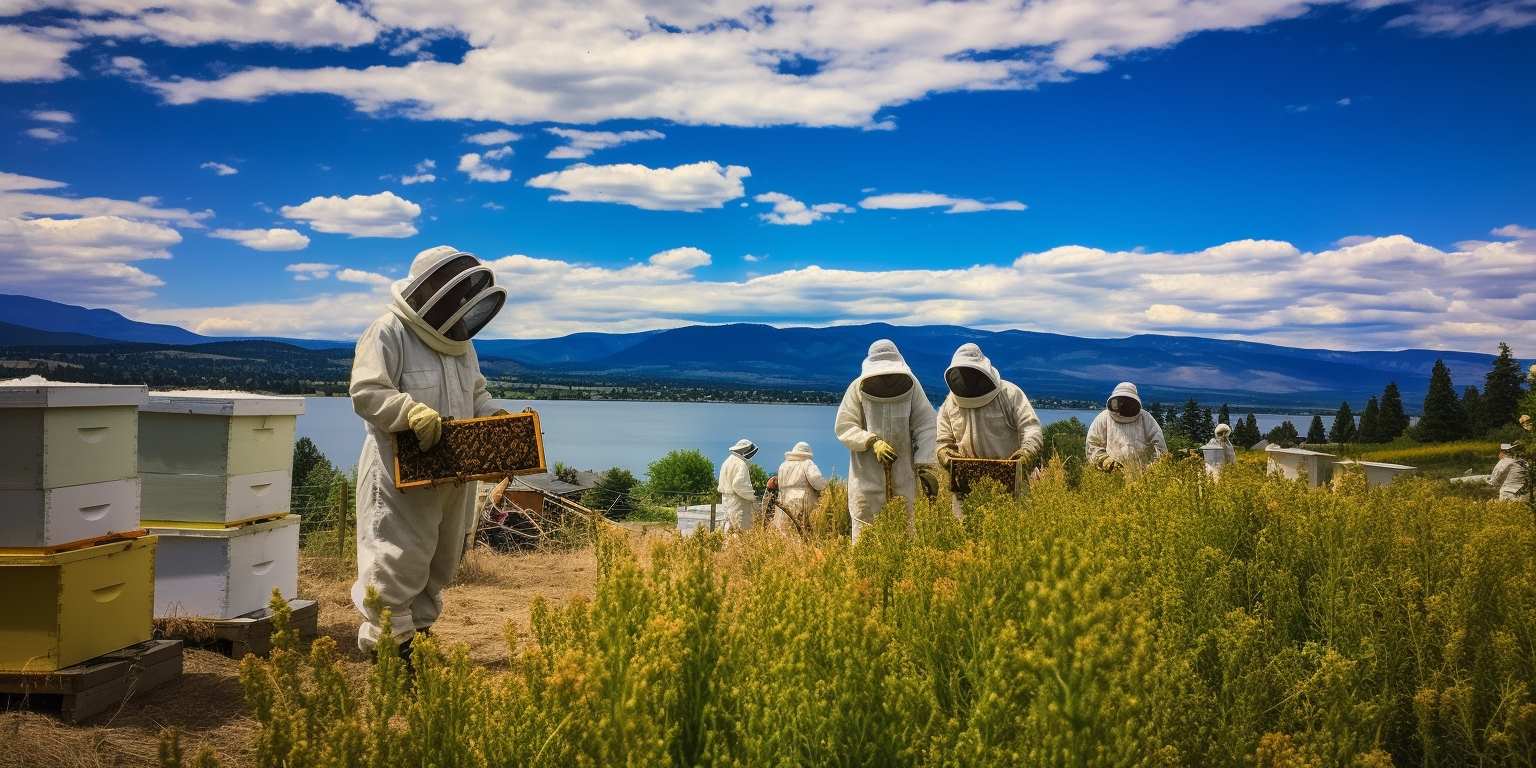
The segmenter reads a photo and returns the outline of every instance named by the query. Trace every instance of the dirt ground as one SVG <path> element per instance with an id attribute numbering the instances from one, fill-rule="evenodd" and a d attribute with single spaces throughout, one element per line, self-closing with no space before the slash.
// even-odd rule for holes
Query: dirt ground
<path id="1" fill-rule="evenodd" d="M 204 745 L 212 746 L 225 766 L 251 766 L 250 744 L 256 728 L 246 709 L 238 679 L 239 662 L 210 651 L 189 649 L 185 654 L 183 677 L 124 705 L 120 710 L 80 726 L 65 725 L 52 716 L 22 711 L 0 712 L 0 765 L 32 768 L 158 765 L 159 732 L 170 726 L 181 731 L 184 754 L 193 755 Z M 508 621 L 527 631 L 531 605 L 537 596 L 556 602 L 594 593 L 596 561 L 590 548 L 572 551 L 505 555 L 478 548 L 467 557 L 458 583 L 445 592 L 446 611 L 433 630 L 442 640 L 468 644 L 473 659 L 492 668 L 507 665 L 508 654 L 504 631 Z M 300 596 L 320 602 L 319 630 L 346 652 L 349 671 L 360 681 L 366 674 L 369 662 L 354 645 L 358 617 L 349 599 L 350 576 L 306 560 L 301 575 Z"/>

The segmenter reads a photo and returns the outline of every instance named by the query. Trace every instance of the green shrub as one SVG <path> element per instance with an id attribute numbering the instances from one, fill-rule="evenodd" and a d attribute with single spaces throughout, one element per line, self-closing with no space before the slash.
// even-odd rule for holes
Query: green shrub
<path id="1" fill-rule="evenodd" d="M 702 495 L 712 492 L 717 488 L 717 475 L 714 463 L 700 451 L 696 449 L 674 450 L 649 465 L 646 485 L 647 491 L 657 498 L 673 498 Z"/>

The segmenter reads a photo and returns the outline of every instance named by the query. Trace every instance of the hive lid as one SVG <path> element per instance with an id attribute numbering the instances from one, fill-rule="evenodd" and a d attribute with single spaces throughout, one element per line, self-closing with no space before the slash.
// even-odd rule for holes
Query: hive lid
<path id="1" fill-rule="evenodd" d="M 297 396 L 280 396 L 234 391 L 204 390 L 173 390 L 148 393 L 147 401 L 140 407 L 144 412 L 224 416 L 301 415 L 304 411 L 304 398 Z"/>
<path id="2" fill-rule="evenodd" d="M 1393 463 L 1360 460 L 1346 459 L 1335 463 L 1342 465 L 1352 465 L 1356 464 L 1367 467 L 1372 467 L 1404 471 L 1418 469 L 1412 466 Z"/>
<path id="3" fill-rule="evenodd" d="M 34 375 L 23 378 L 0 381 L 0 408 L 32 408 L 110 406 L 142 406 L 146 396 L 146 387 L 142 385 L 114 385 L 51 381 L 43 377 Z"/>
<path id="4" fill-rule="evenodd" d="M 82 548 L 52 553 L 43 552 L 23 554 L 7 554 L 0 557 L 0 568 L 11 566 L 53 566 L 103 556 L 111 555 L 137 548 L 155 545 L 158 541 L 158 536 L 148 535 L 125 540 L 110 542 Z"/>
<path id="5" fill-rule="evenodd" d="M 1335 454 L 1331 454 L 1299 448 L 1283 448 L 1270 445 L 1265 450 L 1270 453 L 1278 453 L 1297 456 L 1318 456 L 1323 457 L 1336 458 Z"/>
<path id="6" fill-rule="evenodd" d="M 290 514 L 268 520 L 229 527 L 213 527 L 194 524 L 184 526 L 169 522 L 153 521 L 144 521 L 140 523 L 152 534 L 176 538 L 206 538 L 225 539 L 267 531 L 300 524 L 300 516 Z"/>

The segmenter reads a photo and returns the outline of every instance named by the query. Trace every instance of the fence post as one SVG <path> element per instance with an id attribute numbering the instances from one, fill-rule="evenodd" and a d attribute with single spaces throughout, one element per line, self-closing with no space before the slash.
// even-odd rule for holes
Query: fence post
<path id="1" fill-rule="evenodd" d="M 716 529 L 717 501 L 711 496 L 709 523 L 709 531 L 713 533 Z"/>
<path id="2" fill-rule="evenodd" d="M 337 556 L 338 562 L 345 561 L 345 512 L 346 504 L 345 479 L 337 478 L 333 490 L 336 501 L 335 517 Z"/>

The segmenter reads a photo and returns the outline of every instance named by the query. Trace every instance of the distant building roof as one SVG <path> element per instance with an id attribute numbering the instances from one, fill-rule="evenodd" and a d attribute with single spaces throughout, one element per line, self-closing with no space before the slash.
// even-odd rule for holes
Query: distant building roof
<path id="1" fill-rule="evenodd" d="M 586 483 L 587 478 L 582 477 L 582 473 L 578 473 L 579 484 L 567 483 L 557 478 L 551 473 L 545 473 L 517 476 L 515 481 L 532 489 L 563 497 L 582 493 L 596 485 L 596 475 L 592 473 L 585 473 L 591 476 L 592 482 Z"/>
<path id="2" fill-rule="evenodd" d="M 1260 441 L 1252 446 L 1251 449 L 1256 451 L 1260 450 L 1264 450 L 1269 447 L 1270 443 L 1267 439 L 1261 439 Z"/>

